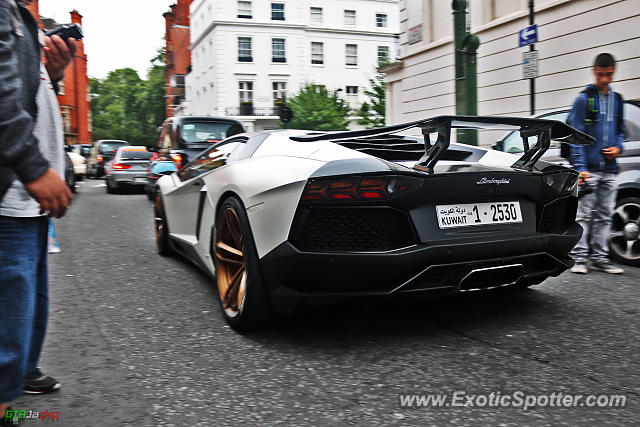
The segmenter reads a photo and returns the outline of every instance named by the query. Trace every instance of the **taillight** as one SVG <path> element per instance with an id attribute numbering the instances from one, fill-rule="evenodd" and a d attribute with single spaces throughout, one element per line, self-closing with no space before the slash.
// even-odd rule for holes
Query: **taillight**
<path id="1" fill-rule="evenodd" d="M 171 156 L 179 171 L 181 169 L 182 165 L 183 158 L 182 157 L 180 154 L 172 154 Z"/>
<path id="2" fill-rule="evenodd" d="M 99 164 L 103 163 L 104 158 L 102 157 L 104 156 L 98 155 L 96 158 Z"/>
<path id="3" fill-rule="evenodd" d="M 112 164 L 112 169 L 116 169 L 120 170 L 127 169 L 131 168 L 131 165 L 123 164 L 119 163 L 116 163 Z"/>
<path id="4" fill-rule="evenodd" d="M 422 184 L 422 180 L 413 177 L 388 175 L 386 176 L 353 177 L 327 180 L 315 180 L 307 183 L 302 195 L 302 201 L 371 201 L 386 200 L 407 194 L 419 188 Z"/>

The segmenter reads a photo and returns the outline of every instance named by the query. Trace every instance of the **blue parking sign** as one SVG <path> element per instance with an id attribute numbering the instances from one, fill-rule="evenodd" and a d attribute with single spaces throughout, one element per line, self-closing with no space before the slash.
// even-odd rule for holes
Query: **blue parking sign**
<path id="1" fill-rule="evenodd" d="M 518 39 L 519 43 L 518 47 L 521 47 L 536 43 L 538 42 L 537 25 L 534 24 L 524 29 L 519 31 L 519 35 Z"/>

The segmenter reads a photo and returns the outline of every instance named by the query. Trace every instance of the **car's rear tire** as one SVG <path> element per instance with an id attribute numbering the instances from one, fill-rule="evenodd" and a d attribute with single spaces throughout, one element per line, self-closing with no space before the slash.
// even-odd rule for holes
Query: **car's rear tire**
<path id="1" fill-rule="evenodd" d="M 112 186 L 109 179 L 107 177 L 106 182 L 106 192 L 109 194 L 114 194 L 118 191 L 118 187 L 117 184 Z"/>
<path id="2" fill-rule="evenodd" d="M 168 225 L 164 208 L 161 196 L 159 194 L 155 196 L 154 207 L 154 223 L 156 242 L 158 253 L 163 256 L 169 256 L 172 251 L 170 246 Z"/>
<path id="3" fill-rule="evenodd" d="M 514 287 L 517 289 L 526 289 L 532 286 L 534 286 L 542 283 L 543 281 L 547 279 L 547 277 L 539 278 L 540 277 L 532 279 L 527 279 L 519 283 Z"/>
<path id="4" fill-rule="evenodd" d="M 246 213 L 241 201 L 232 196 L 223 201 L 217 215 L 211 241 L 211 254 L 214 261 L 219 300 L 224 317 L 233 329 L 240 331 L 249 331 L 265 325 L 271 317 L 272 312 L 262 279 L 257 253 Z"/>
<path id="5" fill-rule="evenodd" d="M 616 208 L 612 214 L 611 231 L 609 237 L 609 246 L 610 256 L 618 262 L 633 266 L 640 266 L 640 198 L 636 197 L 628 197 L 617 202 Z"/>
<path id="6" fill-rule="evenodd" d="M 68 187 L 72 193 L 76 193 L 77 189 L 76 187 L 76 183 L 75 174 L 73 173 L 67 173 L 65 177 L 66 183 Z"/>

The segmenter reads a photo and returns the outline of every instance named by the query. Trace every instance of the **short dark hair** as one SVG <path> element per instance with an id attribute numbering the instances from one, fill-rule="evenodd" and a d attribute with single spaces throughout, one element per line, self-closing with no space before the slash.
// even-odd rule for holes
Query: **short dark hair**
<path id="1" fill-rule="evenodd" d="M 607 53 L 601 53 L 595 58 L 594 63 L 594 67 L 603 67 L 601 68 L 615 67 L 615 60 L 613 56 L 611 54 Z"/>

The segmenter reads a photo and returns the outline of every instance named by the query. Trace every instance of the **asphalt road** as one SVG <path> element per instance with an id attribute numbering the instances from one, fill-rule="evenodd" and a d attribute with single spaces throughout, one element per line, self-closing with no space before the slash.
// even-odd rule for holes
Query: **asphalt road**
<path id="1" fill-rule="evenodd" d="M 465 425 L 639 425 L 640 414 L 640 268 L 628 268 L 624 276 L 610 276 L 599 272 L 580 277 L 566 273 L 524 292 L 494 292 L 400 306 L 363 307 L 357 303 L 318 308 L 276 321 L 269 329 L 243 336 L 228 328 L 221 315 L 214 286 L 206 276 L 182 258 L 163 258 L 155 252 L 151 203 L 140 193 L 106 195 L 102 180 L 84 181 L 67 216 L 55 222 L 62 252 L 50 256 L 50 325 L 40 365 L 64 384 L 60 391 L 51 395 L 23 396 L 13 407 L 24 409 L 58 411 L 65 426 L 153 425 L 442 425 L 446 423 Z M 510 396 L 520 392 L 520 396 L 562 393 L 566 395 L 626 395 L 625 408 L 496 407 L 485 401 L 491 393 Z M 446 394 L 450 400 L 457 391 L 460 404 L 470 403 L 460 393 L 485 406 L 401 407 L 401 395 Z"/>

